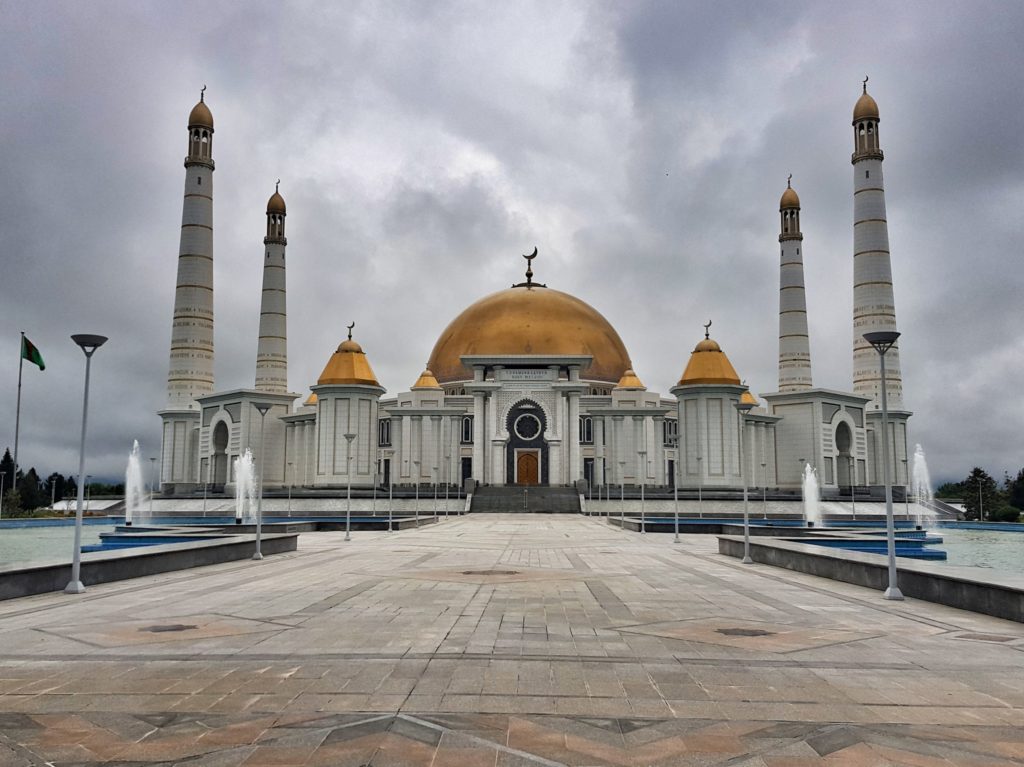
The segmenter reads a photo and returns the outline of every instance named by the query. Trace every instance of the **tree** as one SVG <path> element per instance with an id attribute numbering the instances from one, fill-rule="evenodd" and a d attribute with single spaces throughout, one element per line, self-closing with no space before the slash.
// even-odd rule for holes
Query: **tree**
<path id="1" fill-rule="evenodd" d="M 962 482 L 946 482 L 938 487 L 933 495 L 937 498 L 948 499 L 963 499 L 966 494 Z"/>
<path id="2" fill-rule="evenodd" d="M 1018 471 L 1016 477 L 1011 478 L 1007 473 L 1005 481 L 1007 500 L 1009 505 L 1019 510 L 1024 511 L 1024 468 Z"/>
<path id="3" fill-rule="evenodd" d="M 5 487 L 14 487 L 14 462 L 9 448 L 5 450 L 2 460 L 0 460 L 0 472 L 5 472 Z"/>
<path id="4" fill-rule="evenodd" d="M 6 489 L 3 495 L 3 515 L 6 517 L 20 517 L 23 513 L 20 496 L 17 490 L 13 489 Z"/>
<path id="5" fill-rule="evenodd" d="M 965 516 L 969 519 L 974 519 L 984 521 L 1001 505 L 1001 499 L 996 482 L 989 474 L 979 467 L 975 467 L 967 478 L 963 481 Z"/>
<path id="6" fill-rule="evenodd" d="M 20 477 L 18 484 L 18 489 L 22 507 L 27 510 L 33 510 L 40 506 L 46 505 L 48 498 L 44 499 L 41 487 L 41 482 L 34 467 L 29 469 L 27 473 Z"/>

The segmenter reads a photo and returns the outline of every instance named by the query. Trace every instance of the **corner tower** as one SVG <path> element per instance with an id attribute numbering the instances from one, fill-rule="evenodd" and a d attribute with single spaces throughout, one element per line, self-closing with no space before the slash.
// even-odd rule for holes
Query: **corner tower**
<path id="1" fill-rule="evenodd" d="M 287 243 L 285 232 L 286 204 L 278 190 L 280 181 L 267 205 L 267 232 L 263 242 L 265 246 L 261 306 L 255 380 L 255 388 L 260 391 L 287 393 L 287 344 L 285 251 Z"/>
<path id="2" fill-rule="evenodd" d="M 781 255 L 780 270 L 778 388 L 780 392 L 802 391 L 812 388 L 812 378 L 803 265 L 801 252 L 803 238 L 800 226 L 800 201 L 796 192 L 791 188 L 791 175 L 780 201 L 780 233 L 779 238 Z"/>
<path id="3" fill-rule="evenodd" d="M 882 167 L 883 157 L 879 136 L 879 111 L 876 102 L 866 91 L 866 77 L 862 94 L 854 107 L 853 120 L 855 147 L 852 157 L 854 173 L 854 289 L 853 312 L 853 388 L 855 393 L 872 399 L 869 409 L 876 410 L 880 407 L 881 368 L 879 355 L 862 337 L 868 331 L 897 331 L 889 247 Z M 888 407 L 893 410 L 903 410 L 902 383 L 898 346 L 894 346 L 886 355 L 886 374 Z"/>
<path id="4" fill-rule="evenodd" d="M 167 406 L 159 414 L 163 421 L 161 483 L 165 492 L 174 492 L 174 485 L 195 483 L 199 408 L 196 398 L 211 393 L 214 386 L 213 244 L 213 198 L 212 175 L 215 167 L 212 155 L 213 117 L 204 99 L 204 85 L 199 101 L 191 110 L 188 121 L 188 152 L 184 162 L 186 173 L 167 383 Z"/>

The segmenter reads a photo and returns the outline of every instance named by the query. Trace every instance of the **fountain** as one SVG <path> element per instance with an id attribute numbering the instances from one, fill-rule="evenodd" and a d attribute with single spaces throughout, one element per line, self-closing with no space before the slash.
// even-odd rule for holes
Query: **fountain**
<path id="1" fill-rule="evenodd" d="M 139 442 L 135 440 L 128 461 L 125 477 L 125 520 L 126 526 L 131 526 L 137 515 L 142 510 L 145 491 L 140 457 Z"/>
<path id="2" fill-rule="evenodd" d="M 916 444 L 913 458 L 912 471 L 912 488 L 915 499 L 915 515 L 918 526 L 922 525 L 925 517 L 934 517 L 934 511 L 930 505 L 933 499 L 933 493 L 931 486 L 930 476 L 925 458 L 924 452 L 920 444 Z"/>
<path id="3" fill-rule="evenodd" d="M 244 454 L 234 460 L 236 507 L 235 520 L 236 524 L 240 524 L 244 521 L 248 524 L 255 524 L 256 518 L 256 484 L 253 458 L 251 449 L 247 448 Z"/>
<path id="4" fill-rule="evenodd" d="M 803 469 L 802 487 L 805 521 L 809 527 L 821 526 L 821 514 L 819 506 L 820 498 L 819 484 L 816 471 L 808 462 Z"/>

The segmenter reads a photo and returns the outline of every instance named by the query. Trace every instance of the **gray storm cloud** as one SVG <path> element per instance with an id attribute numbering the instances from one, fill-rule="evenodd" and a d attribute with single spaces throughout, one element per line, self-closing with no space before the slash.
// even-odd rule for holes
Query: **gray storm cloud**
<path id="1" fill-rule="evenodd" d="M 0 382 L 7 393 L 0 414 L 0 442 L 13 444 L 19 330 L 43 351 L 48 370 L 25 369 L 21 463 L 68 474 L 76 465 L 84 359 L 68 338 L 74 332 L 104 333 L 112 340 L 95 355 L 88 470 L 97 477 L 120 475 L 134 438 L 155 455 L 165 384 L 181 207 L 186 117 L 204 83 L 214 118 L 216 377 L 220 390 L 251 385 L 254 372 L 265 203 L 278 177 L 288 204 L 290 385 L 307 392 L 351 319 L 381 381 L 393 394 L 413 383 L 440 332 L 461 307 L 522 277 L 521 254 L 538 245 L 537 279 L 584 298 L 617 327 L 645 384 L 664 393 L 677 380 L 705 320 L 754 391 L 775 390 L 777 350 L 778 200 L 790 172 L 801 197 L 812 355 L 816 385 L 848 390 L 851 378 L 852 248 L 851 111 L 866 73 L 881 110 L 889 224 L 905 389 L 914 441 L 923 443 L 937 478 L 961 478 L 976 463 L 997 474 L 1024 466 L 1021 410 L 1008 405 L 1024 370 L 1020 213 L 1024 180 L 1018 134 L 1022 119 L 1024 7 L 1012 4 L 586 3 L 8 3 L 0 36 L 2 282 L 0 286 Z"/>

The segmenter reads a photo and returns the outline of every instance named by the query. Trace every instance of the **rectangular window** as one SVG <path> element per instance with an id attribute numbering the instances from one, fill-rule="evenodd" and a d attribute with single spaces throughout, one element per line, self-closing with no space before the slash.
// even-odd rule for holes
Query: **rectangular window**
<path id="1" fill-rule="evenodd" d="M 678 433 L 678 419 L 665 419 L 663 422 L 663 445 L 667 447 L 674 446 Z"/>

